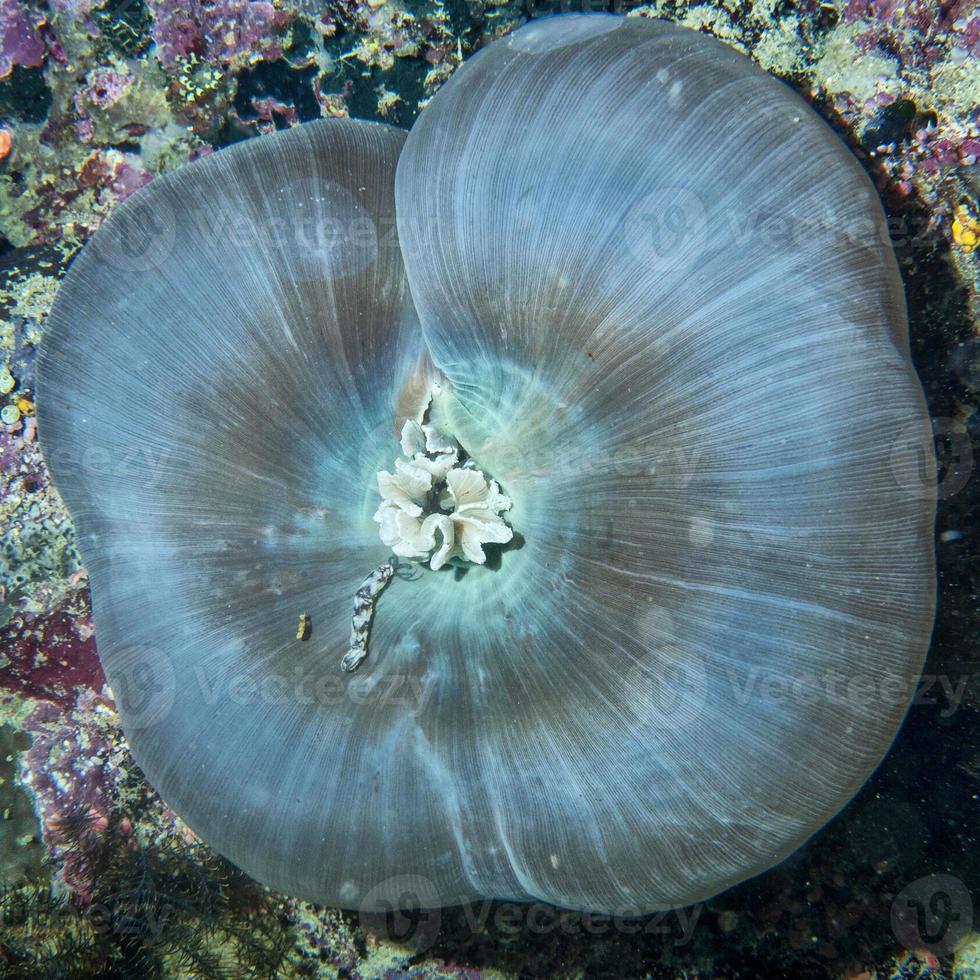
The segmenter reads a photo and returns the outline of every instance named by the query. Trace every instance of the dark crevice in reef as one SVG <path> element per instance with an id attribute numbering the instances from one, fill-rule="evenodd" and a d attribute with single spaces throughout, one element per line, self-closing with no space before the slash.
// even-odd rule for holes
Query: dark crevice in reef
<path id="1" fill-rule="evenodd" d="M 344 71 L 349 93 L 345 100 L 353 117 L 385 122 L 408 129 L 418 114 L 417 103 L 426 97 L 417 66 L 396 63 L 393 69 L 385 70 L 373 67 L 368 78 L 362 75 L 362 69 L 351 65 L 345 67 Z M 389 90 L 397 92 L 402 98 L 385 117 L 381 117 L 377 110 L 377 90 L 384 83 Z"/>
<path id="2" fill-rule="evenodd" d="M 936 528 L 939 601 L 933 639 L 916 697 L 890 754 L 845 815 L 860 813 L 880 797 L 886 805 L 880 824 L 895 837 L 895 851 L 882 857 L 892 866 L 903 867 L 902 885 L 936 872 L 951 871 L 974 895 L 980 880 L 974 829 L 980 824 L 980 729 L 977 725 L 979 662 L 972 656 L 977 579 L 976 562 L 980 513 L 974 455 L 980 433 L 977 414 L 971 414 L 980 394 L 980 347 L 970 313 L 967 290 L 957 274 L 947 242 L 938 226 L 930 226 L 929 209 L 917 198 L 889 199 L 883 200 L 905 287 L 909 317 L 911 355 L 921 379 L 933 425 L 939 470 L 939 501 Z M 875 158 L 863 155 L 864 164 L 874 175 Z M 942 779 L 939 773 L 964 773 L 968 778 Z M 910 825 L 898 832 L 907 816 Z"/>
<path id="3" fill-rule="evenodd" d="M 255 117 L 253 100 L 273 97 L 278 101 L 294 108 L 301 123 L 320 118 L 320 112 L 313 88 L 313 81 L 317 73 L 317 67 L 294 68 L 282 59 L 274 62 L 262 62 L 240 73 L 235 101 L 235 109 L 242 120 L 247 121 Z M 288 129 L 288 121 L 278 116 L 275 121 L 277 129 Z"/>
<path id="4" fill-rule="evenodd" d="M 41 123 L 47 118 L 52 102 L 52 92 L 45 79 L 42 70 L 38 68 L 25 68 L 19 65 L 15 65 L 8 76 L 0 80 L 0 116 L 28 123 Z"/>
<path id="5" fill-rule="evenodd" d="M 975 400 L 980 392 L 980 350 L 970 315 L 967 290 L 952 264 L 949 245 L 938 226 L 931 226 L 932 210 L 914 195 L 906 198 L 891 196 L 885 191 L 882 198 L 888 230 L 901 272 L 907 300 L 911 351 L 933 418 L 952 416 L 958 403 Z M 826 100 L 811 100 L 814 107 L 834 128 L 864 167 L 876 188 L 883 183 L 877 159 L 864 144 L 871 135 L 868 127 L 860 138 Z M 892 118 L 877 118 L 872 124 L 897 140 L 929 112 L 906 100 L 907 104 Z"/>
<path id="6" fill-rule="evenodd" d="M 290 59 L 262 63 L 240 72 L 234 104 L 236 114 L 240 122 L 228 120 L 220 133 L 218 145 L 229 145 L 249 134 L 242 131 L 241 123 L 250 124 L 256 117 L 254 100 L 274 97 L 276 101 L 295 110 L 298 121 L 305 122 L 320 118 L 321 114 L 315 91 L 315 84 L 319 74 L 321 91 L 325 94 L 345 92 L 345 106 L 352 117 L 409 128 L 417 115 L 417 105 L 426 95 L 417 62 L 410 59 L 399 59 L 392 68 L 366 67 L 356 59 L 341 60 L 352 40 L 350 35 L 342 31 L 327 41 L 326 50 L 333 60 L 333 69 L 323 76 L 316 64 L 295 68 L 291 62 L 301 63 L 306 53 L 303 45 L 296 46 Z M 378 113 L 379 92 L 383 85 L 401 97 L 385 117 Z M 273 122 L 278 130 L 288 128 L 289 120 L 276 112 Z"/>
<path id="7" fill-rule="evenodd" d="M 10 289 L 13 284 L 35 273 L 39 273 L 60 279 L 66 271 L 70 261 L 63 256 L 59 249 L 53 246 L 41 245 L 31 247 L 15 248 L 11 246 L 9 255 L 0 254 L 0 281 L 4 289 Z"/>
<path id="8" fill-rule="evenodd" d="M 908 309 L 911 354 L 922 382 L 934 430 L 940 490 L 936 527 L 939 601 L 932 642 L 918 692 L 890 755 L 850 808 L 860 812 L 879 797 L 887 803 L 881 825 L 894 833 L 903 822 L 905 812 L 914 824 L 896 836 L 895 852 L 882 858 L 897 866 L 905 865 L 902 885 L 944 870 L 955 874 L 974 895 L 980 880 L 974 829 L 980 824 L 980 728 L 978 724 L 980 663 L 974 656 L 975 597 L 979 586 L 976 561 L 980 516 L 975 451 L 980 433 L 980 419 L 974 411 L 980 395 L 980 346 L 970 312 L 967 289 L 959 277 L 940 226 L 930 224 L 930 209 L 919 199 L 886 197 L 883 201 L 905 288 Z M 876 158 L 856 150 L 874 180 Z M 942 779 L 939 773 L 964 773 L 968 778 Z"/>
<path id="9" fill-rule="evenodd" d="M 861 144 L 866 151 L 871 152 L 881 145 L 900 142 L 908 137 L 921 116 L 915 102 L 909 99 L 900 99 L 895 102 L 880 108 L 868 122 L 861 134 Z"/>

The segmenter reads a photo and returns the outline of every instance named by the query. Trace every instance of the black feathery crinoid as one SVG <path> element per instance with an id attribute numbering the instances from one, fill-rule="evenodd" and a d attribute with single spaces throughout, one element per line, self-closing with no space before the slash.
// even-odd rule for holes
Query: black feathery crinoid
<path id="1" fill-rule="evenodd" d="M 50 880 L 34 877 L 0 885 L 0 979 L 29 978 L 35 980 L 109 975 L 116 953 L 111 940 L 95 929 L 83 910 L 69 901 L 65 892 L 59 892 Z"/>
<path id="2" fill-rule="evenodd" d="M 116 967 L 121 974 L 148 977 L 175 975 L 191 978 L 218 978 L 243 976 L 275 976 L 295 941 L 288 922 L 272 910 L 263 889 L 201 843 L 188 844 L 177 836 L 157 846 L 141 847 L 132 839 L 113 849 L 113 856 L 94 884 L 91 912 L 100 916 L 105 929 L 111 933 L 122 961 Z"/>
<path id="3" fill-rule="evenodd" d="M 51 821 L 50 832 L 52 847 L 57 860 L 61 863 L 66 883 L 70 889 L 88 891 L 94 882 L 101 874 L 111 859 L 114 844 L 108 818 L 86 804 L 76 804 L 65 813 Z"/>

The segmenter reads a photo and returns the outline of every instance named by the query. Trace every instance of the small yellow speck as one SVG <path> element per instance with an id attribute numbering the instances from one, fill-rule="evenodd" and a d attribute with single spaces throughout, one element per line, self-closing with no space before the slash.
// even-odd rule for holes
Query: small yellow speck
<path id="1" fill-rule="evenodd" d="M 311 622 L 309 614 L 305 613 L 300 615 L 296 635 L 296 640 L 308 640 L 311 632 Z"/>

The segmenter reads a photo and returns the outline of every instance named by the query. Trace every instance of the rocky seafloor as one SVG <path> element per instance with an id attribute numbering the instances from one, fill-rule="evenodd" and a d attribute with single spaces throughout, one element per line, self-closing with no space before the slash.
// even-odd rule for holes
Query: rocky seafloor
<path id="1" fill-rule="evenodd" d="M 980 385 L 980 209 L 980 7 L 975 0 L 761 0 L 663 1 L 630 10 L 634 15 L 665 17 L 714 34 L 799 90 L 850 145 L 881 191 L 907 287 L 914 357 L 926 388 L 941 466 L 937 542 L 942 590 L 934 643 L 909 717 L 883 766 L 839 817 L 781 866 L 703 905 L 639 920 L 615 921 L 530 905 L 496 903 L 371 920 L 270 894 L 206 848 L 151 790 L 130 758 L 99 664 L 86 584 L 69 517 L 49 479 L 37 442 L 34 412 L 34 359 L 58 282 L 74 254 L 119 202 L 161 173 L 232 142 L 322 116 L 356 116 L 409 126 L 420 108 L 471 51 L 536 15 L 584 7 L 476 0 L 440 2 L 277 0 L 0 0 L 0 847 L 0 976 L 699 977 L 980 977 L 980 936 L 973 923 L 980 882 L 977 830 L 980 813 L 980 621 L 976 455 Z M 719 118 L 705 145 L 723 136 L 727 120 Z"/>

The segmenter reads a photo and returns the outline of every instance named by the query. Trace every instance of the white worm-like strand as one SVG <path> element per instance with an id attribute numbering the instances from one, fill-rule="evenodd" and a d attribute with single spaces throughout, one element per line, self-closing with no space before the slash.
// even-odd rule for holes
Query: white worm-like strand
<path id="1" fill-rule="evenodd" d="M 395 563 L 390 560 L 382 564 L 362 583 L 355 596 L 350 639 L 350 648 L 341 661 L 341 669 L 350 672 L 355 670 L 368 655 L 367 645 L 376 602 L 379 595 L 391 580 L 395 570 Z"/>

